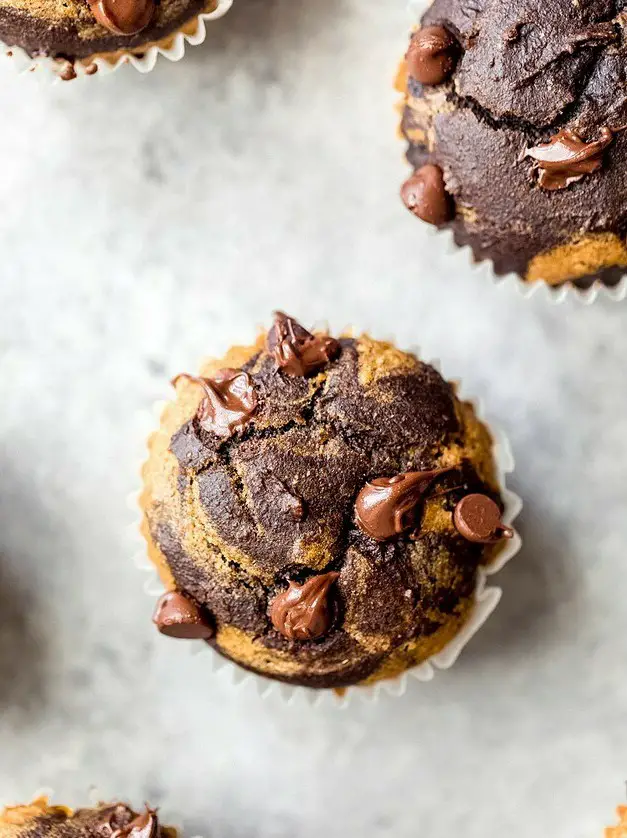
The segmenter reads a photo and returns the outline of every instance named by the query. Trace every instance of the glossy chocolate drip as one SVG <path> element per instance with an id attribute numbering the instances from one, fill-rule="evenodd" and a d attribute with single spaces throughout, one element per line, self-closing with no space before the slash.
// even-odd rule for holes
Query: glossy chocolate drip
<path id="1" fill-rule="evenodd" d="M 327 335 L 315 335 L 309 332 L 295 320 L 281 312 L 276 312 L 274 325 L 270 330 L 267 337 L 267 347 L 281 370 L 286 374 L 292 376 L 305 376 L 318 370 L 336 357 L 340 350 L 339 342 Z"/>
<path id="2" fill-rule="evenodd" d="M 155 12 L 155 5 L 154 0 L 96 0 L 90 3 L 90 7 L 94 16 L 99 23 L 110 31 L 117 35 L 130 36 L 138 33 L 148 26 Z"/>
<path id="3" fill-rule="evenodd" d="M 377 478 L 368 482 L 359 494 L 355 505 L 356 521 L 360 528 L 368 535 L 378 541 L 386 541 L 414 527 L 416 522 L 418 509 L 431 485 L 436 478 L 452 470 L 450 469 L 417 472 L 408 472 L 389 478 Z"/>
<path id="4" fill-rule="evenodd" d="M 309 578 L 303 585 L 290 581 L 288 590 L 278 595 L 273 601 L 270 614 L 273 625 L 281 634 L 291 640 L 310 640 L 319 638 L 327 632 L 331 621 L 331 616 L 328 601 L 329 589 L 339 576 L 335 571 Z"/>
<path id="5" fill-rule="evenodd" d="M 227 438 L 237 431 L 242 430 L 255 412 L 257 405 L 257 398 L 251 377 L 244 371 L 227 368 L 217 372 L 212 379 L 194 376 L 185 373 L 178 376 L 172 382 L 175 387 L 181 378 L 197 384 L 204 388 L 206 396 L 198 407 L 197 418 L 202 428 L 220 437 Z"/>
<path id="6" fill-rule="evenodd" d="M 538 172 L 538 182 L 541 187 L 549 191 L 561 190 L 580 180 L 586 175 L 598 171 L 603 163 L 603 151 L 613 142 L 613 131 L 607 127 L 601 127 L 600 139 L 588 143 L 584 141 L 573 131 L 567 129 L 559 131 L 548 143 L 527 149 L 526 155 L 535 161 Z"/>

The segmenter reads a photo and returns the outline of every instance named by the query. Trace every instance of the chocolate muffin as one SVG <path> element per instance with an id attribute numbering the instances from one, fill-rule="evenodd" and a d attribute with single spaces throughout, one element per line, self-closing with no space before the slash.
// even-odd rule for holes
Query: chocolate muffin
<path id="1" fill-rule="evenodd" d="M 97 70 L 96 58 L 103 58 L 112 63 L 125 54 L 141 55 L 150 45 L 169 46 L 171 37 L 179 30 L 195 29 L 198 14 L 215 12 L 220 0 L 0 0 L 0 40 L 9 47 L 21 47 L 30 57 L 47 56 L 58 60 L 62 77 L 68 79 L 75 77 L 74 64 L 79 62 L 91 73 Z"/>
<path id="2" fill-rule="evenodd" d="M 165 408 L 159 430 L 150 438 L 149 458 L 143 470 L 143 533 L 168 591 L 158 602 L 154 620 L 160 632 L 175 637 L 202 639 L 232 661 L 259 674 L 293 684 L 317 688 L 340 688 L 395 676 L 441 650 L 458 632 L 471 613 L 479 566 L 491 562 L 513 530 L 500 522 L 503 508 L 493 459 L 491 434 L 437 371 L 412 355 L 366 336 L 336 338 L 308 331 L 291 318 L 279 312 L 270 331 L 251 347 L 231 349 L 223 359 L 203 364 L 200 377 L 184 374 L 175 378 L 176 399 Z"/>
<path id="3" fill-rule="evenodd" d="M 435 0 L 412 36 L 404 67 L 406 96 L 401 129 L 409 144 L 408 159 L 415 171 L 402 187 L 401 196 L 409 210 L 428 223 L 451 228 L 458 246 L 470 245 L 477 260 L 491 259 L 497 274 L 515 272 L 529 282 L 542 280 L 554 286 L 570 281 L 585 287 L 597 280 L 614 285 L 627 269 L 627 203 L 625 199 L 627 145 L 627 0 L 590 0 L 586 2 L 526 0 Z"/>
<path id="4" fill-rule="evenodd" d="M 102 804 L 94 808 L 73 811 L 67 807 L 49 805 L 47 798 L 38 798 L 29 805 L 9 807 L 0 812 L 0 838 L 176 838 L 176 829 L 160 826 L 156 812 L 147 808 L 142 814 L 137 814 L 129 806 L 120 803 Z"/>

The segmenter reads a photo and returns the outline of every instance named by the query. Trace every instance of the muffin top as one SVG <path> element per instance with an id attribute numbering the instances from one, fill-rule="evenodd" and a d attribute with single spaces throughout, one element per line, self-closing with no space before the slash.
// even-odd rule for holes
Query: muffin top
<path id="1" fill-rule="evenodd" d="M 157 609 L 155 621 L 164 634 L 208 639 L 218 650 L 247 668 L 293 683 L 336 687 L 392 675 L 436 652 L 455 634 L 471 607 L 478 565 L 491 559 L 507 529 L 500 526 L 501 505 L 488 432 L 434 368 L 392 346 L 366 336 L 337 339 L 304 330 L 295 320 L 279 313 L 272 330 L 253 347 L 232 349 L 223 360 L 204 364 L 201 378 L 181 376 L 175 380 L 177 399 L 165 409 L 160 430 L 151 439 L 142 500 L 150 552 L 170 590 Z"/>
<path id="2" fill-rule="evenodd" d="M 5 45 L 21 47 L 31 56 L 48 55 L 64 61 L 68 73 L 63 78 L 73 78 L 72 64 L 75 60 L 92 58 L 102 53 L 115 55 L 118 51 L 131 51 L 161 41 L 189 20 L 204 11 L 213 11 L 217 6 L 217 0 L 0 0 L 0 39 Z"/>
<path id="3" fill-rule="evenodd" d="M 142 814 L 138 814 L 125 804 L 103 804 L 98 807 L 73 811 L 65 806 L 50 806 L 45 798 L 40 798 L 28 805 L 5 808 L 0 814 L 0 838 L 176 838 L 174 829 L 160 827 L 156 812 L 146 809 Z"/>
<path id="4" fill-rule="evenodd" d="M 469 5 L 465 0 L 435 0 L 415 34 L 407 56 L 408 100 L 402 127 L 411 144 L 409 159 L 417 170 L 427 163 L 438 167 L 444 176 L 440 185 L 453 199 L 443 223 L 455 216 L 454 227 L 459 243 L 470 243 L 478 256 L 492 259 L 498 272 L 516 271 L 529 279 L 544 278 L 551 282 L 584 277 L 602 269 L 627 265 L 627 205 L 624 200 L 625 172 L 627 165 L 627 1 L 591 0 L 583 4 L 565 0 L 480 0 Z M 431 206 L 438 195 L 431 189 Z"/>

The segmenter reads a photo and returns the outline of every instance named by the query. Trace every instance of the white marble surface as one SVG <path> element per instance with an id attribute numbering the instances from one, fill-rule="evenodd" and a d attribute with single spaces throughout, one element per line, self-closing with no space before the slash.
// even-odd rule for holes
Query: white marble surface
<path id="1" fill-rule="evenodd" d="M 178 67 L 163 62 L 146 78 L 132 72 L 53 86 L 1 67 L 0 367 L 0 799 L 21 801 L 42 785 L 52 786 L 64 802 L 85 803 L 89 787 L 184 813 L 188 832 L 209 838 L 390 836 L 394 838 L 599 837 L 625 793 L 627 746 L 625 447 L 627 438 L 626 315 L 622 304 L 555 307 L 491 286 L 442 254 L 398 203 L 396 191 L 404 172 L 390 85 L 405 39 L 407 19 L 402 0 L 236 0 L 235 8 Z M 404 697 L 346 709 L 290 707 L 246 689 L 235 692 L 177 644 L 157 637 L 150 623 L 151 603 L 129 558 L 133 547 L 126 498 L 136 485 L 135 467 L 146 409 L 168 393 L 167 377 L 230 342 L 248 338 L 278 305 L 311 322 L 327 316 L 336 328 L 350 322 L 442 358 L 449 374 L 462 377 L 509 434 L 519 462 L 513 485 L 527 500 L 522 522 L 525 549 L 500 576 L 505 594 L 500 608 L 454 669 L 427 685 L 413 684 Z"/>

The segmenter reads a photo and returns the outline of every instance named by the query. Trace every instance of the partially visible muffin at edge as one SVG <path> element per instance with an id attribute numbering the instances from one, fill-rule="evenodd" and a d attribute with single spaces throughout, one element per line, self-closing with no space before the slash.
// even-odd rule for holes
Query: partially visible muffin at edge
<path id="1" fill-rule="evenodd" d="M 619 806 L 617 810 L 617 816 L 620 822 L 615 826 L 606 828 L 605 833 L 605 838 L 627 838 L 627 806 Z"/>
<path id="2" fill-rule="evenodd" d="M 435 0 L 413 35 L 401 77 L 401 87 L 407 90 L 401 127 L 414 173 L 401 189 L 404 203 L 416 215 L 441 227 L 452 227 L 457 245 L 470 245 L 477 260 L 491 259 L 497 274 L 515 272 L 528 281 L 543 280 L 554 286 L 570 281 L 585 287 L 597 280 L 612 285 L 627 271 L 627 204 L 625 200 L 627 147 L 627 1 L 591 0 L 585 4 L 562 0 L 484 0 L 471 4 L 458 0 Z"/>
<path id="3" fill-rule="evenodd" d="M 161 826 L 156 811 L 146 808 L 144 812 L 138 814 L 127 805 L 122 803 L 101 804 L 93 808 L 85 808 L 74 811 L 68 807 L 51 805 L 45 797 L 41 797 L 27 805 L 7 807 L 0 811 L 0 838 L 176 838 L 176 829 Z"/>
<path id="4" fill-rule="evenodd" d="M 252 346 L 232 348 L 223 359 L 203 364 L 200 379 L 182 375 L 175 382 L 177 398 L 164 409 L 160 428 L 149 441 L 149 458 L 143 469 L 143 533 L 168 592 L 158 603 L 154 619 L 160 631 L 173 636 L 204 639 L 223 655 L 253 672 L 293 684 L 321 688 L 366 684 L 397 675 L 441 650 L 458 632 L 471 613 L 479 566 L 492 561 L 512 531 L 500 523 L 502 506 L 489 431 L 434 368 L 392 345 L 365 336 L 336 339 L 306 330 L 289 316 L 277 314 L 273 327 Z"/>
<path id="5" fill-rule="evenodd" d="M 97 65 L 88 63 L 98 56 L 112 61 L 128 52 L 140 55 L 142 51 L 153 45 L 169 46 L 167 39 L 194 22 L 199 14 L 213 12 L 218 6 L 217 0 L 0 0 L 0 41 L 9 47 L 19 47 L 32 56 L 49 56 L 64 64 L 69 78 L 73 77 L 72 66 L 77 60 L 89 67 L 88 72 L 97 71 Z"/>

